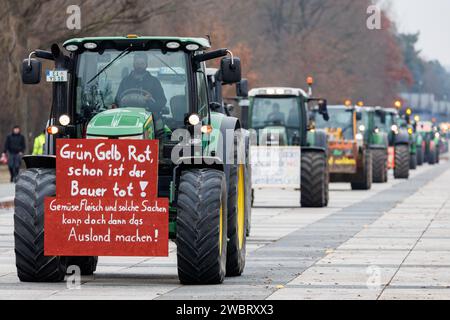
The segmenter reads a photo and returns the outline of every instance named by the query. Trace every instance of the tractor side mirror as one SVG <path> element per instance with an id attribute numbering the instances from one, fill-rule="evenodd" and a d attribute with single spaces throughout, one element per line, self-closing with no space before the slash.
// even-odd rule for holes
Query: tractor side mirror
<path id="1" fill-rule="evenodd" d="M 221 60 L 221 73 L 222 79 L 221 79 L 224 84 L 231 84 L 238 83 L 240 82 L 242 78 L 241 69 L 241 62 L 239 58 L 235 57 L 226 57 Z"/>
<path id="2" fill-rule="evenodd" d="M 249 90 L 248 87 L 248 81 L 247 79 L 243 79 L 238 83 L 237 84 L 236 89 L 237 93 L 237 97 L 246 98 L 248 97 Z"/>
<path id="3" fill-rule="evenodd" d="M 170 115 L 170 109 L 167 107 L 163 107 L 161 111 L 161 114 L 164 115 Z"/>
<path id="4" fill-rule="evenodd" d="M 222 104 L 221 104 L 217 102 L 211 102 L 209 105 L 210 110 L 213 112 L 220 112 L 222 108 Z"/>
<path id="5" fill-rule="evenodd" d="M 308 102 L 315 101 L 317 102 L 318 109 L 318 113 L 324 117 L 322 118 L 326 121 L 329 121 L 330 117 L 329 118 L 328 108 L 328 104 L 326 99 L 309 98 Z"/>
<path id="6" fill-rule="evenodd" d="M 357 121 L 361 121 L 362 119 L 362 112 L 356 112 L 356 119 Z"/>
<path id="7" fill-rule="evenodd" d="M 40 61 L 36 59 L 25 59 L 22 64 L 22 82 L 25 84 L 30 85 L 39 84 L 41 80 L 42 65 Z"/>

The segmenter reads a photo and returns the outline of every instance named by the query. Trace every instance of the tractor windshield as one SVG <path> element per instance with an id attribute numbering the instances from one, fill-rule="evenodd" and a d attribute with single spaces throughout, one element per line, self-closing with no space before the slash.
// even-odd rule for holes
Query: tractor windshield
<path id="1" fill-rule="evenodd" d="M 86 52 L 80 55 L 77 69 L 76 88 L 76 113 L 88 119 L 98 113 L 115 108 L 143 108 L 164 119 L 170 128 L 173 123 L 183 121 L 185 116 L 189 112 L 187 95 L 188 89 L 186 59 L 184 52 L 164 52 L 160 50 L 138 51 L 128 51 L 106 50 L 102 53 L 96 52 Z"/>
<path id="2" fill-rule="evenodd" d="M 253 102 L 251 110 L 251 116 L 252 128 L 258 129 L 270 126 L 283 126 L 298 129 L 300 126 L 300 116 L 299 99 L 296 97 L 256 97 Z"/>
<path id="3" fill-rule="evenodd" d="M 354 140 L 354 129 L 353 120 L 354 113 L 352 109 L 344 108 L 334 108 L 332 107 L 328 110 L 330 118 L 329 121 L 325 121 L 319 114 L 315 118 L 315 124 L 316 128 L 321 129 L 326 129 L 330 133 L 334 135 L 338 135 L 340 139 L 349 140 Z"/>

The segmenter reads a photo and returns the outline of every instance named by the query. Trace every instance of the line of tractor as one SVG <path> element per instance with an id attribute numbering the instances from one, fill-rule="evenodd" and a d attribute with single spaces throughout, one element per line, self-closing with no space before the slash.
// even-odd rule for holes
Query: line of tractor
<path id="1" fill-rule="evenodd" d="M 24 156 L 26 170 L 21 173 L 16 186 L 14 225 L 16 263 L 19 280 L 26 282 L 56 282 L 64 280 L 69 266 L 77 265 L 83 275 L 92 275 L 96 270 L 98 256 L 49 256 L 45 254 L 45 199 L 57 195 L 57 141 L 61 139 L 96 140 L 159 140 L 158 181 L 150 182 L 157 184 L 158 197 L 169 199 L 168 237 L 176 243 L 179 280 L 184 284 L 219 284 L 227 277 L 241 276 L 245 267 L 247 238 L 251 235 L 251 209 L 255 199 L 257 164 L 251 161 L 255 149 L 265 147 L 262 157 L 272 149 L 298 152 L 300 159 L 281 158 L 276 172 L 293 172 L 289 183 L 299 190 L 301 207 L 326 207 L 329 202 L 329 182 L 348 182 L 354 190 L 369 190 L 373 183 L 387 183 L 389 169 L 393 169 L 395 178 L 407 180 L 410 170 L 423 163 L 436 164 L 447 149 L 446 135 L 448 127 L 419 121 L 408 109 L 403 115 L 398 110 L 347 103 L 329 107 L 326 99 L 314 97 L 312 93 L 313 79 L 308 78 L 308 89 L 276 87 L 248 89 L 248 82 L 241 77 L 241 61 L 227 49 L 210 50 L 210 41 L 202 38 L 161 37 L 143 37 L 129 35 L 124 37 L 103 37 L 70 39 L 61 46 L 54 44 L 50 51 L 34 50 L 22 64 L 22 78 L 25 85 L 37 84 L 41 81 L 42 59 L 54 61 L 54 70 L 46 71 L 46 81 L 52 83 L 53 97 L 48 121 L 44 156 Z M 225 85 L 236 85 L 237 97 L 227 100 L 223 95 Z M 191 135 L 182 141 L 173 138 L 180 128 Z M 207 68 L 206 63 L 221 58 L 219 69 Z M 172 153 L 181 144 L 183 152 L 174 162 Z M 277 176 L 277 181 L 283 181 L 288 176 Z M 226 101 L 232 101 L 235 106 L 231 108 Z M 245 162 L 237 161 L 243 156 Z"/>

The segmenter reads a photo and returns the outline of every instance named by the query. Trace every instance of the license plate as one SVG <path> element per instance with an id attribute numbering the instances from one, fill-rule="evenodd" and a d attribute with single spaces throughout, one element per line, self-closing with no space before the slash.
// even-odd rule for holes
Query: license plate
<path id="1" fill-rule="evenodd" d="M 65 70 L 47 70 L 46 73 L 46 81 L 49 82 L 67 82 L 68 80 L 68 72 Z"/>

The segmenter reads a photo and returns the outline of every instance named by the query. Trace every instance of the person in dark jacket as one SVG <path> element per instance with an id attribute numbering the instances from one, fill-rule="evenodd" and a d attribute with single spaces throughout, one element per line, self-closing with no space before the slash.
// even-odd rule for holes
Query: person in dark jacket
<path id="1" fill-rule="evenodd" d="M 159 80 L 151 75 L 147 70 L 148 64 L 148 59 L 146 53 L 136 53 L 134 57 L 134 70 L 127 76 L 123 79 L 119 87 L 115 101 L 115 104 L 121 108 L 122 100 L 128 93 L 135 93 L 140 92 L 146 102 L 146 108 L 150 111 L 159 115 L 161 112 L 162 108 L 166 106 L 167 100 L 165 96 L 163 88 Z"/>
<path id="2" fill-rule="evenodd" d="M 137 52 L 134 57 L 134 70 L 122 80 L 118 90 L 113 108 L 122 107 L 124 98 L 129 94 L 133 94 L 135 95 L 140 93 L 145 102 L 145 107 L 148 111 L 152 112 L 157 136 L 161 135 L 164 130 L 164 125 L 162 115 L 162 109 L 166 106 L 167 100 L 165 96 L 164 90 L 159 80 L 147 71 L 148 65 L 148 58 L 146 53 L 141 53 Z"/>
<path id="3" fill-rule="evenodd" d="M 21 134 L 21 130 L 19 126 L 15 126 L 12 133 L 8 136 L 5 143 L 4 154 L 7 154 L 8 158 L 8 165 L 10 173 L 11 178 L 11 182 L 15 182 L 19 173 L 22 157 L 26 149 L 25 140 L 24 136 Z"/>

